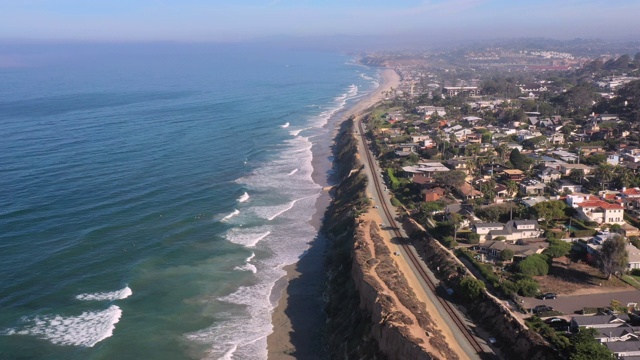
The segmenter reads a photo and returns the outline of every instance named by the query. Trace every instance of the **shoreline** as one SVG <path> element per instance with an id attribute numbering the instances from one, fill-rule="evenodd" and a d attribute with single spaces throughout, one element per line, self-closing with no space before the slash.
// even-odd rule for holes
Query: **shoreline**
<path id="1" fill-rule="evenodd" d="M 311 242 L 307 253 L 296 263 L 285 267 L 286 275 L 276 283 L 272 297 L 279 300 L 272 313 L 272 321 L 273 331 L 267 338 L 268 359 L 276 360 L 301 358 L 308 359 L 322 359 L 322 341 L 321 330 L 325 321 L 323 311 L 322 290 L 325 279 L 324 260 L 326 241 L 320 235 Z M 324 189 L 315 204 L 316 211 L 310 221 L 319 234 L 323 216 L 331 200 L 329 193 L 326 189 L 332 185 L 329 178 L 333 167 L 331 146 L 326 146 L 334 141 L 335 133 L 342 122 L 351 116 L 360 116 L 366 110 L 384 99 L 384 93 L 391 88 L 397 88 L 401 79 L 395 70 L 385 67 L 380 74 L 380 85 L 364 98 L 338 114 L 326 125 L 333 129 L 312 145 L 313 156 L 312 164 L 314 169 L 312 176 L 315 182 L 321 185 Z"/>

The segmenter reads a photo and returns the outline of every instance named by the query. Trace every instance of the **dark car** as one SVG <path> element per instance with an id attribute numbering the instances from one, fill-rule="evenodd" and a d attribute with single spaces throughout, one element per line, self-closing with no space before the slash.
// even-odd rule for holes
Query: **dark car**
<path id="1" fill-rule="evenodd" d="M 556 317 L 552 317 L 543 321 L 552 328 L 556 330 L 567 330 L 570 324 L 570 322 L 564 319 Z"/>
<path id="2" fill-rule="evenodd" d="M 538 296 L 536 296 L 540 299 L 546 300 L 547 299 L 555 299 L 557 298 L 557 294 L 553 293 L 546 293 Z"/>
<path id="3" fill-rule="evenodd" d="M 533 313 L 536 314 L 540 314 L 546 312 L 553 311 L 553 308 L 549 306 L 543 305 L 536 305 L 532 310 Z"/>

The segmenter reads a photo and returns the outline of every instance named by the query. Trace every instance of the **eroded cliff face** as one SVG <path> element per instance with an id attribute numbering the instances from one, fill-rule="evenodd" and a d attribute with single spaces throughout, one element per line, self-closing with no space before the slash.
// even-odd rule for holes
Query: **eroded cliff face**
<path id="1" fill-rule="evenodd" d="M 436 358 L 449 359 L 458 358 L 449 349 L 444 338 L 435 327 L 424 306 L 415 301 L 415 296 L 403 277 L 394 266 L 388 248 L 382 247 L 377 225 L 369 223 L 365 226 L 357 219 L 368 207 L 369 201 L 365 193 L 367 180 L 355 155 L 357 148 L 355 139 L 351 133 L 352 121 L 345 122 L 337 137 L 334 152 L 336 160 L 336 172 L 342 180 L 334 189 L 334 198 L 326 213 L 323 229 L 330 243 L 327 259 L 328 279 L 325 295 L 327 302 L 326 310 L 328 319 L 325 334 L 329 358 L 360 359 L 407 359 L 428 360 Z"/>
<path id="2" fill-rule="evenodd" d="M 499 300 L 489 295 L 470 304 L 466 304 L 467 312 L 475 322 L 491 333 L 503 344 L 502 351 L 510 359 L 526 359 L 545 360 L 558 359 L 558 355 L 551 348 L 549 344 L 538 334 L 530 330 L 523 324 L 513 317 Z M 421 227 L 409 219 L 405 219 L 404 225 L 407 230 L 413 232 L 414 245 L 420 254 L 439 279 L 448 287 L 453 288 L 459 277 L 458 269 L 460 265 L 453 254 L 445 249 L 438 241 L 426 235 Z"/>

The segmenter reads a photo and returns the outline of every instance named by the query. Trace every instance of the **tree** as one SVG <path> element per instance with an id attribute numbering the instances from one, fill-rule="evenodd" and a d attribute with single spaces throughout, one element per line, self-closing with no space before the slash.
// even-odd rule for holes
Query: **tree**
<path id="1" fill-rule="evenodd" d="M 540 254 L 534 254 L 529 256 L 525 259 L 518 263 L 517 267 L 517 271 L 523 275 L 532 276 L 543 276 L 548 274 L 549 266 L 547 262 L 547 256 Z"/>
<path id="2" fill-rule="evenodd" d="M 466 175 L 463 171 L 457 170 L 453 170 L 455 171 L 439 172 L 434 175 L 434 179 L 441 184 L 450 188 L 458 188 L 463 185 L 465 181 Z"/>
<path id="3" fill-rule="evenodd" d="M 563 201 L 555 200 L 548 201 L 540 202 L 532 206 L 538 218 L 544 218 L 546 224 L 550 224 L 553 220 L 557 219 L 564 218 L 566 205 Z"/>
<path id="4" fill-rule="evenodd" d="M 461 280 L 458 286 L 459 291 L 466 300 L 471 301 L 477 300 L 481 295 L 485 288 L 485 284 L 481 281 L 471 277 L 466 277 Z"/>
<path id="5" fill-rule="evenodd" d="M 580 328 L 578 333 L 574 334 L 571 338 L 570 342 L 569 359 L 572 360 L 609 360 L 614 359 L 612 352 L 606 347 L 601 344 L 595 337 L 598 333 L 596 329 L 592 328 Z"/>
<path id="6" fill-rule="evenodd" d="M 519 187 L 518 183 L 512 180 L 507 180 L 505 184 L 507 188 L 507 192 L 508 192 L 510 196 L 517 194 Z"/>
<path id="7" fill-rule="evenodd" d="M 607 163 L 598 165 L 594 172 L 594 179 L 596 183 L 600 183 L 602 186 L 602 190 L 605 190 L 605 186 L 608 186 L 611 181 L 613 180 L 614 176 L 614 170 L 613 166 Z"/>
<path id="8" fill-rule="evenodd" d="M 570 252 L 572 245 L 566 242 L 558 240 L 550 240 L 550 246 L 543 253 L 553 258 L 558 258 L 566 255 Z"/>
<path id="9" fill-rule="evenodd" d="M 510 261 L 512 260 L 514 255 L 514 251 L 510 249 L 507 248 L 507 249 L 502 250 L 500 254 L 500 259 L 503 261 Z"/>
<path id="10" fill-rule="evenodd" d="M 616 235 L 603 242 L 600 252 L 600 267 L 603 273 L 607 276 L 607 280 L 611 278 L 611 275 L 625 271 L 628 265 L 628 254 L 626 250 L 626 241 L 621 235 Z"/>
<path id="11" fill-rule="evenodd" d="M 527 297 L 531 297 L 536 295 L 539 291 L 539 287 L 538 283 L 531 279 L 521 279 L 516 282 L 516 286 L 518 289 L 518 293 L 523 296 Z"/>
<path id="12" fill-rule="evenodd" d="M 569 177 L 571 180 L 577 183 L 582 184 L 583 180 L 585 176 L 585 173 L 583 169 L 575 169 L 570 172 Z"/>
<path id="13" fill-rule="evenodd" d="M 529 170 L 530 167 L 532 163 L 532 159 L 529 158 L 521 154 L 519 150 L 517 148 L 512 150 L 509 159 L 512 164 L 516 169 L 521 169 L 519 170 L 525 171 Z"/>
<path id="14" fill-rule="evenodd" d="M 469 233 L 467 238 L 469 244 L 478 244 L 480 239 L 480 235 L 476 233 Z"/>
<path id="15" fill-rule="evenodd" d="M 490 132 L 484 132 L 482 135 L 481 139 L 482 143 L 491 143 L 492 141 L 492 133 Z"/>

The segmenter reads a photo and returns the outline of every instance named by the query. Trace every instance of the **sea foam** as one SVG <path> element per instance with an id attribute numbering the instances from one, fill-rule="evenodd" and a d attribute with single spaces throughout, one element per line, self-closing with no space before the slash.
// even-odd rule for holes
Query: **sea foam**
<path id="1" fill-rule="evenodd" d="M 284 124 L 280 126 L 283 128 L 287 128 L 291 125 L 289 124 L 291 123 L 287 122 Z"/>
<path id="2" fill-rule="evenodd" d="M 92 347 L 99 342 L 111 336 L 115 328 L 115 324 L 119 322 L 122 312 L 118 306 L 113 305 L 102 311 L 86 311 L 77 316 L 46 315 L 23 319 L 26 323 L 23 328 L 6 330 L 4 335 L 29 335 L 48 340 L 52 343 L 58 345 Z"/>
<path id="3" fill-rule="evenodd" d="M 236 202 L 242 203 L 248 201 L 250 197 L 248 193 L 246 192 L 236 200 L 238 201 Z"/>
<path id="4" fill-rule="evenodd" d="M 110 301 L 124 299 L 132 295 L 132 290 L 127 286 L 124 288 L 116 291 L 110 292 L 85 293 L 76 296 L 76 299 L 86 301 Z"/>
<path id="5" fill-rule="evenodd" d="M 255 247 L 260 241 L 264 239 L 272 233 L 268 227 L 258 227 L 256 228 L 234 228 L 228 231 L 225 237 L 229 241 L 233 243 L 243 245 L 247 247 Z"/>
<path id="6" fill-rule="evenodd" d="M 227 215 L 220 220 L 220 221 L 224 222 L 229 220 L 235 216 L 239 215 L 240 213 L 241 212 L 237 209 L 235 209 L 234 212 L 233 212 L 228 215 Z"/>

